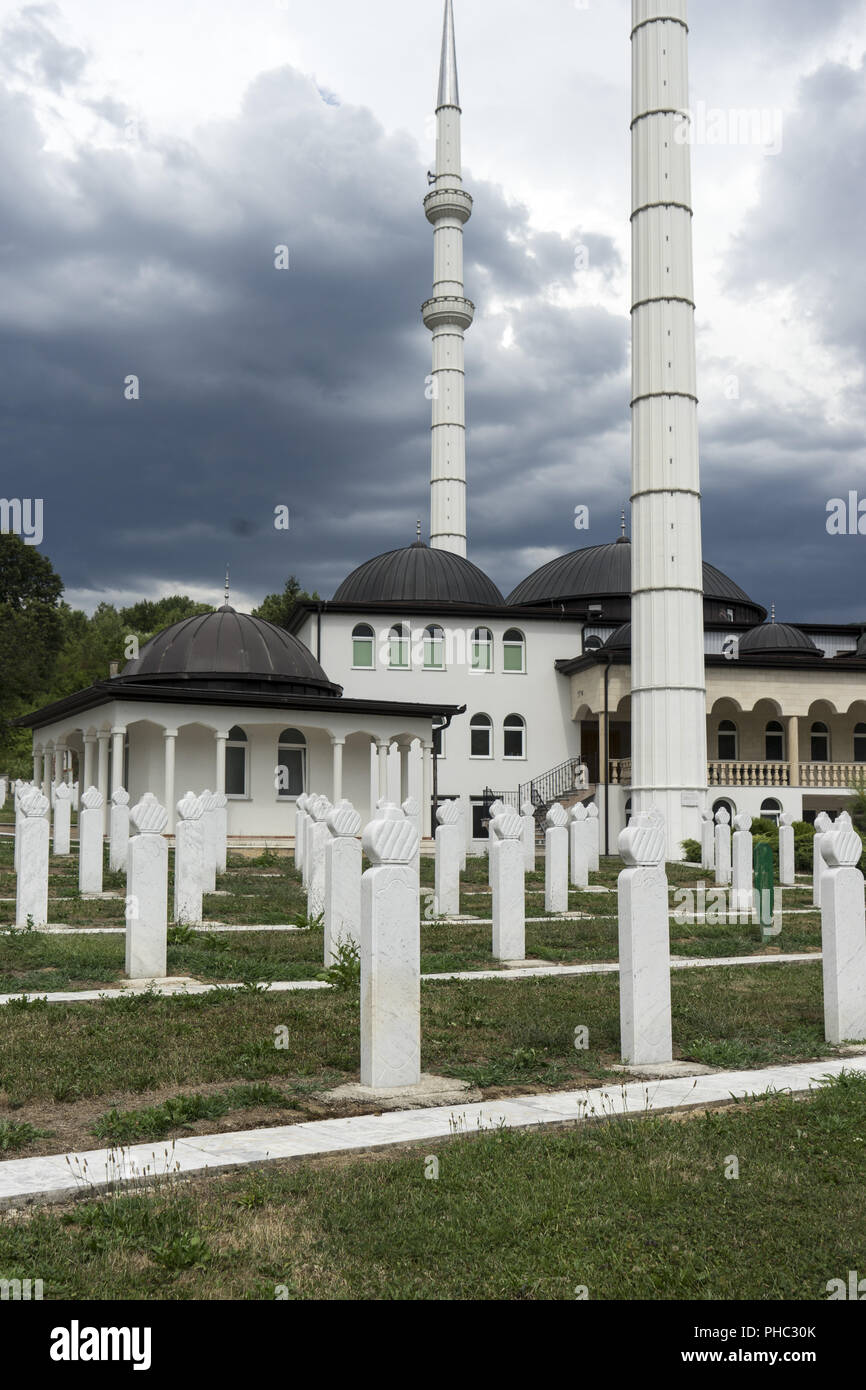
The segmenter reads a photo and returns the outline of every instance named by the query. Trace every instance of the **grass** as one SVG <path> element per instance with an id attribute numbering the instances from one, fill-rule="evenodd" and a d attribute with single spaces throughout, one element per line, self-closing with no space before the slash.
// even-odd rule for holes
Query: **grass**
<path id="1" fill-rule="evenodd" d="M 183 1095 L 170 1098 L 157 1105 L 124 1111 L 113 1109 L 102 1115 L 92 1128 L 93 1136 L 110 1147 L 161 1139 L 177 1131 L 190 1127 L 198 1121 L 218 1119 L 234 1111 L 265 1107 L 297 1108 L 297 1101 L 265 1083 L 232 1086 L 221 1093 L 206 1095 Z"/>
<path id="2" fill-rule="evenodd" d="M 46 1299 L 245 1300 L 576 1300 L 824 1300 L 828 1281 L 861 1266 L 866 1226 L 866 1187 L 862 1180 L 866 1118 L 866 1077 L 850 1075 L 803 1099 L 781 1096 L 681 1118 L 647 1117 L 542 1133 L 496 1130 L 397 1153 L 312 1161 L 224 1175 L 32 1213 L 0 1224 L 0 1278 L 24 1278 L 38 1268 Z M 739 1161 L 739 1179 L 726 1178 L 732 1155 Z M 431 1156 L 438 1161 L 438 1178 L 428 1178 Z"/>
<path id="3" fill-rule="evenodd" d="M 37 1139 L 47 1136 L 48 1132 L 36 1129 L 31 1123 L 10 1121 L 5 1119 L 0 1119 L 0 1152 L 5 1153 L 14 1152 L 25 1148 Z"/>

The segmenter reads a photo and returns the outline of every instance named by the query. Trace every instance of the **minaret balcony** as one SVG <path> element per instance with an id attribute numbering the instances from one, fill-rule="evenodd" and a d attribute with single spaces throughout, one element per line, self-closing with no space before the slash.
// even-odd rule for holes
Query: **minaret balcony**
<path id="1" fill-rule="evenodd" d="M 446 217 L 456 219 L 464 225 L 472 215 L 473 200 L 470 194 L 458 187 L 437 188 L 430 191 L 424 199 L 424 207 L 427 218 L 433 224 Z"/>
<path id="2" fill-rule="evenodd" d="M 425 326 L 432 331 L 444 327 L 456 327 L 465 331 L 470 327 L 474 319 L 475 307 L 471 300 L 454 296 L 441 296 L 429 299 L 422 306 L 422 315 Z"/>

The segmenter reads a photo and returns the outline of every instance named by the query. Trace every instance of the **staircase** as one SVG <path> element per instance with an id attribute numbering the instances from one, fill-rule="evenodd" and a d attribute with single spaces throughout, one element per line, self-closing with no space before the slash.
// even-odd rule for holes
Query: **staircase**
<path id="1" fill-rule="evenodd" d="M 520 786 L 518 795 L 520 806 L 530 800 L 535 808 L 536 830 L 536 842 L 543 844 L 546 814 L 552 804 L 558 802 L 567 809 L 578 803 L 590 800 L 596 792 L 596 787 L 589 782 L 587 766 L 579 758 L 572 758 L 536 778 Z"/>

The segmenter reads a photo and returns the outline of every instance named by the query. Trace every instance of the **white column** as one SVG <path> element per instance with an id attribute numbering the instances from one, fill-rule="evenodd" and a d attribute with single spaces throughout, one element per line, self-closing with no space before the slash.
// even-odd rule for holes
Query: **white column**
<path id="1" fill-rule="evenodd" d="M 175 836 L 174 911 L 174 921 L 179 924 L 201 925 L 203 914 L 202 905 L 204 874 L 204 833 L 202 820 L 203 810 L 202 798 L 188 792 L 177 804 L 177 816 Z"/>
<path id="2" fill-rule="evenodd" d="M 96 735 L 84 734 L 84 762 L 80 778 L 81 791 L 85 790 L 94 783 L 94 753 L 97 740 Z"/>
<path id="3" fill-rule="evenodd" d="M 630 825 L 619 835 L 618 846 L 627 868 L 618 877 L 621 1050 L 622 1060 L 635 1067 L 672 1061 L 672 1041 L 668 891 L 664 866 L 666 839 L 660 815 L 655 809 L 632 818 Z"/>
<path id="4" fill-rule="evenodd" d="M 378 800 L 382 799 L 387 797 L 388 775 L 389 741 L 377 740 L 378 760 Z M 375 810 L 375 805 L 371 809 Z"/>
<path id="5" fill-rule="evenodd" d="M 731 843 L 730 814 L 723 806 L 716 814 L 715 845 L 715 882 L 717 886 L 726 887 L 731 884 Z"/>
<path id="6" fill-rule="evenodd" d="M 50 806 L 51 793 L 53 749 L 49 748 L 45 752 L 43 760 L 43 772 L 42 789 L 43 795 L 47 797 Z"/>
<path id="7" fill-rule="evenodd" d="M 216 755 L 215 780 L 215 793 L 225 793 L 225 751 L 228 738 L 228 731 L 215 731 Z M 251 767 L 247 774 L 251 776 Z M 247 757 L 251 756 L 248 748 Z"/>
<path id="8" fill-rule="evenodd" d="M 110 827 L 109 846 L 109 869 L 116 872 L 125 872 L 128 866 L 129 825 L 130 824 L 129 795 L 125 788 L 121 787 L 112 792 L 109 816 Z"/>
<path id="9" fill-rule="evenodd" d="M 124 757 L 124 746 L 126 729 L 123 725 L 111 728 L 112 748 L 111 771 L 111 793 L 123 787 Z"/>
<path id="10" fill-rule="evenodd" d="M 332 800 L 335 805 L 342 800 L 343 754 L 345 739 L 331 738 L 332 752 Z"/>
<path id="11" fill-rule="evenodd" d="M 792 826 L 793 818 L 790 814 L 782 814 L 780 818 L 779 833 L 779 866 L 780 876 L 779 881 L 782 886 L 795 886 L 795 838 Z"/>
<path id="12" fill-rule="evenodd" d="M 833 822 L 827 812 L 819 812 L 814 821 L 815 833 L 813 840 L 813 906 L 820 907 L 822 902 L 821 889 L 821 878 L 824 870 L 825 862 L 821 852 L 821 842 L 824 834 L 833 830 Z"/>
<path id="13" fill-rule="evenodd" d="M 166 827 L 169 834 L 174 832 L 176 820 L 175 787 L 176 744 L 178 729 L 164 729 L 164 777 L 163 798 L 167 815 Z"/>
<path id="14" fill-rule="evenodd" d="M 53 851 L 55 856 L 66 855 L 70 854 L 70 831 L 72 800 L 72 791 L 65 782 L 60 782 L 55 790 L 53 837 Z"/>
<path id="15" fill-rule="evenodd" d="M 65 745 L 59 742 L 55 747 L 54 753 L 53 764 L 52 782 L 55 786 L 63 780 L 63 776 Z"/>
<path id="16" fill-rule="evenodd" d="M 789 780 L 791 788 L 801 784 L 800 767 L 799 736 L 799 715 L 787 716 L 787 747 L 789 767 Z"/>
<path id="17" fill-rule="evenodd" d="M 387 783 L 385 795 L 390 803 L 400 805 L 403 799 L 402 792 L 402 750 L 399 744 L 394 743 L 389 746 L 387 764 Z"/>
<path id="18" fill-rule="evenodd" d="M 33 755 L 33 783 L 41 785 L 43 766 L 43 754 L 34 750 Z"/>
<path id="19" fill-rule="evenodd" d="M 108 812 L 107 807 L 109 799 L 108 770 L 109 732 L 101 729 L 98 733 L 98 767 L 96 787 L 102 797 L 103 819 L 103 835 L 107 828 L 107 818 Z"/>
<path id="20" fill-rule="evenodd" d="M 432 816 L 433 774 L 433 743 L 423 743 L 423 794 L 421 800 L 422 815 L 421 828 L 422 836 L 429 837 L 433 835 Z"/>

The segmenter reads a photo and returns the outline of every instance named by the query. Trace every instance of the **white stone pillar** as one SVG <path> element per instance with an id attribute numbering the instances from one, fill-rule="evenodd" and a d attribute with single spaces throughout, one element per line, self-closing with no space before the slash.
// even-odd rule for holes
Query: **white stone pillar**
<path id="1" fill-rule="evenodd" d="M 306 844 L 306 849 L 309 857 L 307 898 L 308 902 L 308 916 L 315 919 L 324 913 L 325 901 L 325 847 L 329 837 L 327 818 L 333 808 L 327 797 L 319 796 L 313 799 L 310 808 L 312 822 Z"/>
<path id="2" fill-rule="evenodd" d="M 536 830 L 535 809 L 531 800 L 522 804 L 521 811 L 523 826 L 523 838 L 525 865 L 526 872 L 534 872 L 536 867 Z"/>
<path id="3" fill-rule="evenodd" d="M 16 884 L 16 926 L 26 928 L 29 922 L 35 928 L 45 927 L 48 918 L 49 849 L 48 800 L 38 788 L 27 788 L 20 798 L 18 804 L 19 816 L 16 833 L 16 844 L 18 848 L 18 866 Z"/>
<path id="4" fill-rule="evenodd" d="M 203 888 L 204 893 L 213 893 L 216 889 L 217 855 L 217 826 L 216 822 L 217 794 L 206 788 L 201 795 L 203 809 L 202 822 L 204 849 Z"/>
<path id="5" fill-rule="evenodd" d="M 787 745 L 789 768 L 789 783 L 791 787 L 798 787 L 801 783 L 799 745 L 799 716 L 795 715 L 786 717 L 787 729 Z"/>
<path id="6" fill-rule="evenodd" d="M 417 851 L 417 831 L 396 806 L 386 806 L 363 832 L 363 848 L 373 866 L 363 874 L 361 904 L 361 1084 L 381 1088 L 412 1086 L 420 1083 L 420 946 L 418 877 L 413 867 Z"/>
<path id="7" fill-rule="evenodd" d="M 589 867 L 591 856 L 593 831 L 589 820 L 586 806 L 581 803 L 576 803 L 571 811 L 569 827 L 570 849 L 570 882 L 573 887 L 585 890 L 588 886 Z"/>
<path id="8" fill-rule="evenodd" d="M 732 888 L 730 898 L 730 914 L 738 916 L 746 913 L 750 918 L 754 908 L 753 849 L 751 830 L 752 819 L 750 815 L 741 814 L 736 816 L 734 822 L 735 830 L 732 841 Z"/>
<path id="9" fill-rule="evenodd" d="M 621 1051 L 622 1061 L 636 1067 L 672 1061 L 672 1039 L 668 891 L 665 869 L 665 830 L 661 814 L 654 808 L 647 813 L 632 817 L 631 824 L 619 835 L 618 846 L 626 866 L 618 877 Z"/>
<path id="10" fill-rule="evenodd" d="M 295 840 L 294 853 L 296 870 L 303 875 L 304 859 L 304 832 L 306 820 L 306 810 L 307 794 L 303 791 L 295 801 Z"/>
<path id="11" fill-rule="evenodd" d="M 219 730 L 214 733 L 215 743 L 215 793 L 220 794 L 225 793 L 225 779 L 226 745 L 228 738 L 228 731 Z"/>
<path id="12" fill-rule="evenodd" d="M 522 817 L 506 810 L 491 822 L 491 836 L 497 848 L 493 857 L 492 896 L 493 938 L 492 946 L 494 958 L 503 961 L 518 961 L 526 958 L 525 935 L 525 851 L 523 841 L 524 828 Z"/>
<path id="13" fill-rule="evenodd" d="M 792 826 L 793 818 L 790 814 L 782 814 L 780 818 L 779 831 L 779 860 L 780 882 L 781 886 L 795 886 L 795 838 Z"/>
<path id="14" fill-rule="evenodd" d="M 862 851 L 862 840 L 854 830 L 848 813 L 841 813 L 833 830 L 821 833 L 820 848 L 825 867 L 821 876 L 821 904 L 825 1035 L 828 1042 L 837 1045 L 847 1041 L 860 1041 L 866 1038 L 866 908 L 864 904 L 864 878 L 858 867 Z"/>
<path id="15" fill-rule="evenodd" d="M 23 814 L 20 809 L 21 798 L 27 786 L 20 778 L 13 785 L 13 799 L 15 815 L 15 834 L 13 854 L 13 866 L 17 873 L 19 865 L 20 841 L 20 825 Z M 47 795 L 45 799 L 50 803 L 50 799 Z"/>
<path id="16" fill-rule="evenodd" d="M 121 787 L 114 790 L 111 797 L 109 851 L 109 869 L 116 872 L 125 872 L 128 863 L 129 825 L 129 793 Z"/>
<path id="17" fill-rule="evenodd" d="M 441 804 L 436 811 L 438 826 L 435 837 L 434 912 L 437 918 L 455 917 L 460 915 L 460 815 L 458 802 L 452 800 Z"/>
<path id="18" fill-rule="evenodd" d="M 402 751 L 400 745 L 393 743 L 388 748 L 386 796 L 389 802 L 398 805 L 402 802 Z"/>
<path id="19" fill-rule="evenodd" d="M 164 802 L 167 813 L 167 830 L 170 834 L 174 832 L 175 824 L 175 781 L 177 729 L 167 727 L 164 731 Z"/>
<path id="20" fill-rule="evenodd" d="M 728 887 L 731 882 L 731 842 L 730 815 L 726 808 L 722 807 L 715 815 L 716 826 L 715 835 L 715 880 L 716 886 Z"/>
<path id="21" fill-rule="evenodd" d="M 404 801 L 401 808 L 405 816 L 415 827 L 419 835 L 418 848 L 416 859 L 415 868 L 419 875 L 419 883 L 420 881 L 420 854 L 421 832 L 421 807 L 417 800 L 413 797 L 409 796 Z"/>
<path id="22" fill-rule="evenodd" d="M 378 795 L 376 804 L 382 800 L 388 801 L 388 771 L 389 741 L 377 740 L 378 760 Z"/>
<path id="23" fill-rule="evenodd" d="M 100 730 L 97 735 L 98 741 L 98 764 L 96 788 L 102 797 L 103 815 L 103 821 L 102 834 L 106 834 L 107 824 L 107 806 L 110 794 L 109 788 L 108 765 L 109 744 L 110 734 L 108 730 Z"/>
<path id="24" fill-rule="evenodd" d="M 343 752 L 346 740 L 337 738 L 331 738 L 332 754 L 332 801 L 336 807 L 342 800 L 343 764 Z"/>
<path id="25" fill-rule="evenodd" d="M 137 833 L 130 838 L 127 878 L 126 949 L 125 971 L 128 977 L 135 979 L 161 979 L 167 975 L 167 945 L 168 845 L 163 833 L 167 824 L 167 812 L 153 796 L 143 799 L 130 811 L 130 819 Z"/>
<path id="26" fill-rule="evenodd" d="M 203 887 L 205 854 L 203 818 L 203 799 L 188 791 L 177 804 L 177 815 L 175 835 L 173 914 L 175 923 L 189 925 L 201 925 L 203 918 Z"/>
<path id="27" fill-rule="evenodd" d="M 70 844 L 72 793 L 67 783 L 60 783 L 55 792 L 53 839 L 53 851 L 55 855 L 70 855 Z"/>
<path id="28" fill-rule="evenodd" d="M 352 943 L 360 950 L 362 848 L 358 838 L 361 828 L 361 816 L 348 801 L 343 801 L 328 812 L 325 823 L 328 836 L 324 848 L 324 961 L 326 968 L 335 962 L 337 947 L 342 943 Z"/>
<path id="29" fill-rule="evenodd" d="M 126 729 L 123 725 L 111 728 L 111 793 L 123 786 L 124 776 L 124 748 Z"/>
<path id="30" fill-rule="evenodd" d="M 492 864 L 498 845 L 498 841 L 494 841 L 490 828 L 493 821 L 498 816 L 508 811 L 508 805 L 497 799 L 490 803 L 488 810 L 488 833 L 487 848 L 488 870 L 488 885 L 492 885 Z"/>
<path id="31" fill-rule="evenodd" d="M 52 784 L 55 786 L 63 780 L 65 745 L 59 742 L 54 749 L 53 765 Z"/>
<path id="32" fill-rule="evenodd" d="M 546 815 L 545 850 L 545 910 L 548 914 L 568 912 L 569 842 L 567 826 L 568 812 L 558 803 L 554 803 Z"/>
<path id="33" fill-rule="evenodd" d="M 44 753 L 43 765 L 42 793 L 49 801 L 49 806 L 51 801 L 52 783 L 52 772 L 53 750 L 49 749 Z"/>
<path id="34" fill-rule="evenodd" d="M 80 778 L 80 785 L 86 788 L 94 784 L 95 780 L 94 772 L 95 750 L 98 737 L 94 734 L 84 734 L 84 763 Z"/>
<path id="35" fill-rule="evenodd" d="M 704 811 L 701 817 L 701 867 L 709 873 L 715 870 L 715 830 L 714 817 L 712 811 Z"/>
<path id="36" fill-rule="evenodd" d="M 79 817 L 79 892 L 83 894 L 101 894 L 103 887 L 103 834 L 105 809 L 101 791 L 91 786 L 82 796 Z"/>
<path id="37" fill-rule="evenodd" d="M 377 805 L 380 798 L 379 779 L 378 744 L 374 739 L 370 744 L 370 787 L 369 796 L 370 818 L 374 818 Z"/>
<path id="38" fill-rule="evenodd" d="M 213 828 L 214 840 L 215 870 L 217 874 L 225 874 L 227 865 L 227 798 L 224 792 L 215 792 L 214 797 Z"/>
<path id="39" fill-rule="evenodd" d="M 426 839 L 433 836 L 435 828 L 432 823 L 433 769 L 433 743 L 423 743 L 423 794 L 421 799 L 422 811 L 422 834 Z"/>
<path id="40" fill-rule="evenodd" d="M 824 861 L 821 851 L 821 836 L 833 830 L 833 822 L 828 814 L 821 811 L 814 820 L 815 832 L 813 843 L 813 906 L 820 907 L 822 900 L 820 883 L 824 867 Z"/>
<path id="41" fill-rule="evenodd" d="M 600 866 L 600 817 L 598 805 L 594 802 L 589 802 L 587 806 L 587 814 L 590 828 L 589 835 L 589 872 L 599 872 Z"/>
<path id="42" fill-rule="evenodd" d="M 34 750 L 32 755 L 33 767 L 33 784 L 40 784 L 41 780 L 43 763 L 43 754 Z M 0 778 L 0 790 L 5 791 L 5 782 Z M 0 802 L 0 809 L 2 809 L 2 802 Z"/>

